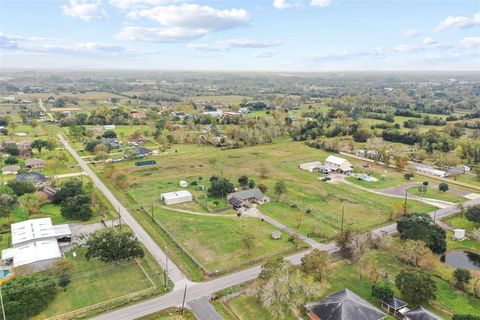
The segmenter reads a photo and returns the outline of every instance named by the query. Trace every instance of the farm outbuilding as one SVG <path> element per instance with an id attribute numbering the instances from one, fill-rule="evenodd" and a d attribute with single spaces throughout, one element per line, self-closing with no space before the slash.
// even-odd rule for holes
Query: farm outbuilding
<path id="1" fill-rule="evenodd" d="M 165 203 L 163 204 L 169 205 L 178 204 L 192 201 L 193 200 L 193 196 L 192 195 L 189 191 L 185 190 L 179 190 L 181 191 L 170 192 L 161 194 L 161 200 Z"/>
<path id="2" fill-rule="evenodd" d="M 303 163 L 299 165 L 300 169 L 305 170 L 311 172 L 315 171 L 315 170 L 320 168 L 322 165 L 323 164 L 319 161 L 311 161 L 313 162 L 309 162 Z"/>

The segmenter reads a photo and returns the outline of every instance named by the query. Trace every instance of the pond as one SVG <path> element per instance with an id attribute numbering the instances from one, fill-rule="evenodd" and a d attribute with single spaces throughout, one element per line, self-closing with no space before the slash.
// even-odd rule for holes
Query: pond
<path id="1" fill-rule="evenodd" d="M 453 250 L 455 251 L 449 251 L 444 254 L 441 258 L 441 262 L 442 262 L 452 267 L 457 268 L 462 268 L 474 270 L 480 270 L 480 255 L 469 251 Z"/>

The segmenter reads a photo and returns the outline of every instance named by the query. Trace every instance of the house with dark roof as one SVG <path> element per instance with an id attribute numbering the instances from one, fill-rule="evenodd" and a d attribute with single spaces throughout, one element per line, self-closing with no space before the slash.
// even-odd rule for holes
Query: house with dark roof
<path id="1" fill-rule="evenodd" d="M 28 169 L 32 169 L 43 168 L 45 165 L 45 161 L 41 159 L 36 158 L 33 158 L 25 160 L 25 167 Z"/>
<path id="2" fill-rule="evenodd" d="M 35 186 L 40 189 L 41 188 L 45 185 L 47 181 L 47 177 L 44 175 L 40 173 L 36 172 L 27 172 L 29 173 L 24 173 L 18 174 L 15 178 L 15 180 L 19 180 L 28 181 L 32 183 Z"/>
<path id="3" fill-rule="evenodd" d="M 269 198 L 263 194 L 259 188 L 252 188 L 231 193 L 227 195 L 227 200 L 229 204 L 233 206 L 234 209 L 238 209 L 249 206 L 251 204 L 261 204 L 269 201 Z"/>
<path id="4" fill-rule="evenodd" d="M 149 156 L 153 154 L 153 151 L 147 148 L 141 146 L 137 146 L 139 147 L 136 147 L 136 151 L 138 155 L 138 156 L 142 156 L 145 157 Z"/>
<path id="5" fill-rule="evenodd" d="M 32 155 L 32 150 L 30 142 L 26 141 L 24 141 L 18 144 L 19 152 L 19 156 L 22 157 L 31 157 Z"/>
<path id="6" fill-rule="evenodd" d="M 381 311 L 348 289 L 344 289 L 325 298 L 309 304 L 305 306 L 308 316 L 313 320 L 377 320 L 385 318 L 386 314 Z"/>
<path id="7" fill-rule="evenodd" d="M 444 320 L 443 318 L 435 314 L 421 306 L 418 306 L 408 311 L 404 314 L 404 320 Z"/>

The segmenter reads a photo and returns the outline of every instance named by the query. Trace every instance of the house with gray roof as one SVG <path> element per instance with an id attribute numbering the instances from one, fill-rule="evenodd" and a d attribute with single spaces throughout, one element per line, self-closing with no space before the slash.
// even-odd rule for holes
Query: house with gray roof
<path id="1" fill-rule="evenodd" d="M 308 316 L 313 320 L 377 320 L 385 318 L 387 315 L 348 289 L 344 289 L 325 298 L 309 304 L 305 306 Z"/>
<path id="2" fill-rule="evenodd" d="M 233 206 L 234 209 L 238 209 L 249 206 L 251 204 L 260 204 L 268 202 L 269 198 L 263 194 L 259 188 L 250 188 L 252 189 L 247 189 L 231 193 L 227 195 L 227 200 L 229 204 Z"/>
<path id="3" fill-rule="evenodd" d="M 443 318 L 435 314 L 421 306 L 418 306 L 408 311 L 404 314 L 404 320 L 444 320 Z"/>
<path id="4" fill-rule="evenodd" d="M 33 158 L 25 160 L 25 166 L 27 169 L 31 169 L 42 168 L 45 166 L 45 161 L 41 159 L 36 158 Z"/>

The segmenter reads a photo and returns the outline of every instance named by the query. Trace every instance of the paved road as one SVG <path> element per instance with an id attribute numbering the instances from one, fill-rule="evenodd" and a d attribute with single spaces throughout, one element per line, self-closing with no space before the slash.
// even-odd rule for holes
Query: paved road
<path id="1" fill-rule="evenodd" d="M 49 113 L 46 109 L 43 104 L 43 100 L 41 99 L 39 99 L 38 104 L 39 102 L 39 106 L 42 110 L 43 111 L 48 115 L 51 121 L 55 120 L 54 119 L 51 113 Z"/>
<path id="2" fill-rule="evenodd" d="M 58 134 L 59 139 L 65 147 L 72 155 L 79 164 L 82 169 L 92 180 L 95 186 L 103 193 L 113 206 L 113 207 L 117 209 L 120 215 L 125 222 L 132 230 L 163 269 L 167 269 L 167 257 L 165 253 L 132 216 L 129 212 L 111 192 L 90 168 L 86 163 L 60 134 Z M 169 261 L 168 266 L 168 275 L 176 287 L 183 287 L 184 283 L 190 283 L 183 273 L 173 262 Z"/>
<path id="3" fill-rule="evenodd" d="M 208 297 L 202 297 L 202 298 L 195 300 L 192 301 L 188 304 L 192 311 L 195 315 L 198 320 L 223 320 L 223 317 L 218 313 L 210 302 Z"/>

